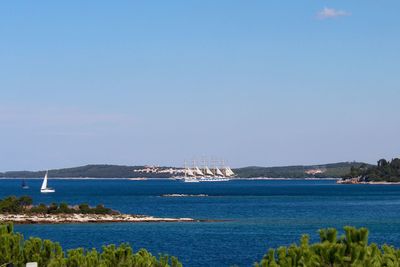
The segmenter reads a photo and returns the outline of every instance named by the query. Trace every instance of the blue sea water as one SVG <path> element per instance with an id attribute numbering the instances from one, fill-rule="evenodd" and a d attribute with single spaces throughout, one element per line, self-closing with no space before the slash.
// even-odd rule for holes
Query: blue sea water
<path id="1" fill-rule="evenodd" d="M 132 223 L 41 225 L 18 225 L 14 228 L 26 237 L 35 236 L 59 242 L 66 249 L 75 247 L 98 248 L 107 244 L 128 242 L 134 249 L 145 248 L 154 254 L 165 253 L 176 256 L 187 266 L 251 266 L 256 261 L 260 260 L 268 248 L 297 242 L 302 234 L 309 234 L 312 241 L 318 241 L 318 228 L 335 227 L 341 229 L 346 225 L 363 226 L 370 228 L 370 241 L 400 246 L 400 185 L 337 185 L 334 181 L 320 180 L 239 181 L 204 183 L 187 183 L 165 180 L 132 181 L 124 180 L 50 180 L 50 185 L 56 188 L 56 194 L 39 194 L 41 180 L 26 180 L 31 189 L 25 190 L 21 189 L 21 180 L 0 179 L 0 197 L 11 195 L 20 196 L 26 194 L 33 197 L 35 203 L 66 202 L 70 204 L 78 204 L 84 202 L 95 205 L 100 203 L 124 213 L 143 214 L 164 217 L 188 217 L 202 219 L 223 219 L 229 221 L 221 222 L 189 223 Z M 207 197 L 167 198 L 160 195 L 175 194 L 207 194 Z"/>

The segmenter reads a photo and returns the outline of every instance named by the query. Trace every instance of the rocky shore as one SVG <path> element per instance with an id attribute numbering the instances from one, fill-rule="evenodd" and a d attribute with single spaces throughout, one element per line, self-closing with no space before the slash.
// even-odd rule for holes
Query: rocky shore
<path id="1" fill-rule="evenodd" d="M 78 223 L 111 223 L 128 222 L 132 223 L 147 222 L 205 222 L 209 220 L 198 220 L 190 218 L 159 218 L 151 216 L 139 215 L 120 214 L 114 215 L 104 214 L 0 214 L 0 222 L 11 222 L 17 224 L 55 224 Z"/>
<path id="2" fill-rule="evenodd" d="M 337 180 L 336 184 L 361 184 L 378 185 L 400 185 L 400 183 L 398 182 L 377 181 L 365 181 L 360 178 L 352 178 L 348 179 L 343 179 Z"/>

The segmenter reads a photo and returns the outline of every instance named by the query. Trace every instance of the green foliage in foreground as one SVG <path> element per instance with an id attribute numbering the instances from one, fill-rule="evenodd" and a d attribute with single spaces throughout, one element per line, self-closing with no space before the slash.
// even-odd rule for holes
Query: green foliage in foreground
<path id="1" fill-rule="evenodd" d="M 39 266 L 56 267 L 153 267 L 182 267 L 181 263 L 174 257 L 162 255 L 157 258 L 142 248 L 135 254 L 129 245 L 123 244 L 118 247 L 114 245 L 103 246 L 101 253 L 95 250 L 85 250 L 81 248 L 69 250 L 65 254 L 59 244 L 51 241 L 38 238 L 31 238 L 25 241 L 21 234 L 13 232 L 13 224 L 0 225 L 0 266 L 11 262 L 17 267 L 23 267 L 28 262 L 38 262 Z M 388 245 L 379 246 L 373 243 L 368 245 L 368 231 L 365 227 L 358 229 L 346 226 L 344 236 L 337 237 L 337 230 L 333 228 L 319 230 L 320 238 L 320 243 L 309 244 L 309 237 L 304 234 L 299 245 L 294 244 L 288 247 L 280 247 L 276 250 L 270 249 L 259 263 L 255 263 L 255 267 L 332 267 L 336 266 L 351 267 L 363 267 L 400 266 L 400 250 Z"/>
<path id="2" fill-rule="evenodd" d="M 112 209 L 104 207 L 103 205 L 98 205 L 95 207 L 90 207 L 88 204 L 84 203 L 73 207 L 69 206 L 65 203 L 53 203 L 50 205 L 40 204 L 36 206 L 31 205 L 33 202 L 31 197 L 27 196 L 22 196 L 18 198 L 14 196 L 10 196 L 0 200 L 0 213 L 6 213 L 17 214 L 21 213 L 30 214 L 30 213 L 37 214 L 118 214 L 118 212 L 112 210 Z"/>
<path id="3" fill-rule="evenodd" d="M 142 248 L 135 254 L 129 245 L 123 244 L 118 247 L 114 245 L 104 246 L 101 253 L 94 249 L 90 250 L 85 250 L 81 248 L 69 250 L 65 254 L 60 245 L 49 240 L 42 240 L 39 238 L 30 238 L 26 241 L 21 234 L 13 232 L 13 224 L 6 225 L 0 225 L 0 267 L 4 264 L 11 263 L 16 267 L 22 267 L 28 262 L 38 262 L 39 267 L 45 266 L 50 267 L 129 267 L 133 266 L 142 267 L 147 267 L 151 266 L 160 267 L 181 267 L 182 265 L 176 258 L 162 255 L 157 258 Z"/>
<path id="4" fill-rule="evenodd" d="M 380 266 L 400 266 L 400 251 L 390 246 L 385 245 L 380 248 L 375 244 L 368 244 L 368 230 L 365 228 L 356 229 L 352 227 L 344 227 L 345 235 L 338 239 L 336 229 L 331 228 L 320 230 L 320 243 L 310 244 L 308 235 L 303 236 L 299 245 L 292 245 L 289 247 L 280 247 L 276 250 L 272 249 L 264 256 L 261 262 L 254 265 L 257 267 L 275 267 L 279 266 L 283 267 L 302 266 L 306 267 L 329 266 L 377 267 Z"/>
<path id="5" fill-rule="evenodd" d="M 362 165 L 358 167 L 352 167 L 350 171 L 344 178 L 358 178 L 362 181 L 377 181 L 396 182 L 400 182 L 400 158 L 395 158 L 390 161 L 384 160 L 386 159 L 381 159 L 378 161 L 376 166 L 370 166 Z"/>

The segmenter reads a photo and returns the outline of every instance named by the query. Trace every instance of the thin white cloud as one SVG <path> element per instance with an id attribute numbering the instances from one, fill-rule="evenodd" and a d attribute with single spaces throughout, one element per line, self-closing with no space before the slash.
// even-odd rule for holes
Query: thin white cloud
<path id="1" fill-rule="evenodd" d="M 331 19 L 339 17 L 348 16 L 349 16 L 352 14 L 348 12 L 343 10 L 339 10 L 332 8 L 325 7 L 320 11 L 317 14 L 317 18 L 320 19 Z"/>

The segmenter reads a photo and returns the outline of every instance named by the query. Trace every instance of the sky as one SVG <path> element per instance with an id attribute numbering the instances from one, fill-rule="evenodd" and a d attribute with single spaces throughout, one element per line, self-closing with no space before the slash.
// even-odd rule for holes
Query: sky
<path id="1" fill-rule="evenodd" d="M 400 27 L 400 1 L 352 0 L 276 0 L 250 1 L 224 0 L 170 1 L 3 1 L 0 6 L 0 171 L 15 170 L 37 170 L 103 163 L 127 165 L 148 164 L 182 166 L 185 160 L 203 157 L 223 160 L 233 167 L 253 165 L 276 166 L 352 161 L 375 162 L 381 158 L 400 157 Z"/>

